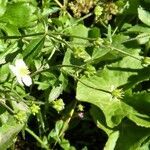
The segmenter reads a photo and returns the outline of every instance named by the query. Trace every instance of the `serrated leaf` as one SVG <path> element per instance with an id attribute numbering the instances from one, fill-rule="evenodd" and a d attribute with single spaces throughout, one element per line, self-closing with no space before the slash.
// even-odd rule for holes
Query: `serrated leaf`
<path id="1" fill-rule="evenodd" d="M 120 129 L 120 135 L 117 142 L 115 149 L 116 150 L 142 150 L 141 148 L 145 145 L 146 147 L 146 144 L 150 142 L 150 140 L 147 139 L 150 137 L 150 129 L 148 129 L 136 126 L 134 123 L 127 120 L 124 120 L 120 126 L 119 131 Z"/>
<path id="2" fill-rule="evenodd" d="M 142 25 L 136 25 L 132 27 L 127 30 L 127 32 L 132 33 L 150 33 L 150 28 L 145 25 L 146 26 Z"/>
<path id="3" fill-rule="evenodd" d="M 150 94 L 145 92 L 140 92 L 142 93 L 135 93 L 132 95 L 128 95 L 124 97 L 124 101 L 129 105 L 133 107 L 134 109 L 143 114 L 145 114 L 149 115 L 150 113 L 150 108 L 149 110 L 150 106 Z"/>
<path id="4" fill-rule="evenodd" d="M 81 82 L 78 82 L 77 89 L 77 93 L 76 97 L 78 100 L 88 102 L 93 104 L 99 107 L 103 112 L 105 116 L 107 125 L 111 127 L 117 126 L 121 121 L 128 113 L 131 108 L 124 103 L 120 101 L 113 100 L 111 93 L 107 93 L 96 89 L 102 89 L 110 92 L 112 86 L 116 88 L 117 88 L 124 85 L 128 82 L 128 78 L 133 74 L 137 74 L 137 72 L 135 72 L 131 71 L 138 68 L 142 68 L 140 62 L 133 59 L 129 57 L 125 57 L 122 61 L 115 63 L 108 68 L 106 68 L 102 71 L 91 77 L 90 78 L 84 77 L 81 78 Z"/>
<path id="5" fill-rule="evenodd" d="M 129 105 L 133 107 L 133 110 L 128 114 L 128 118 L 134 122 L 139 126 L 146 127 L 146 128 L 150 128 L 150 116 L 149 118 L 150 110 L 149 111 L 150 103 L 150 94 L 145 92 L 141 93 L 134 93 L 133 95 L 127 96 L 124 97 L 124 102 L 125 102 Z"/>
<path id="6" fill-rule="evenodd" d="M 5 13 L 0 19 L 3 22 L 5 22 L 15 26 L 19 28 L 27 27 L 28 26 L 32 25 L 33 19 L 35 19 L 35 16 L 33 14 L 35 10 L 35 8 L 30 4 L 29 6 L 29 3 L 17 2 L 19 3 L 12 3 L 7 5 L 7 8 Z"/>
<path id="7" fill-rule="evenodd" d="M 134 124 L 138 124 L 136 125 L 147 128 L 150 128 L 150 117 L 146 115 L 141 114 L 135 111 L 131 113 L 130 111 L 130 115 L 129 113 L 128 118 L 134 122 L 136 123 Z"/>

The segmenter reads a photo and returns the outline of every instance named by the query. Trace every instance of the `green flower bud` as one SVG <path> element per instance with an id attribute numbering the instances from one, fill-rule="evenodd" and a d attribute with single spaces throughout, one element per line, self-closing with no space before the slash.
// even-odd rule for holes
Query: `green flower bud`
<path id="1" fill-rule="evenodd" d="M 55 110 L 56 108 L 57 113 L 58 112 L 62 111 L 65 107 L 64 108 L 65 105 L 62 99 L 59 99 L 52 102 L 52 106 Z"/>
<path id="2" fill-rule="evenodd" d="M 144 59 L 142 61 L 143 66 L 148 67 L 146 66 L 150 65 L 150 57 L 144 57 Z"/>
<path id="3" fill-rule="evenodd" d="M 96 16 L 97 17 L 101 16 L 103 11 L 103 7 L 99 6 L 96 6 L 94 10 L 94 13 Z"/>
<path id="4" fill-rule="evenodd" d="M 84 106 L 80 104 L 77 106 L 77 110 L 80 111 L 84 111 Z"/>
<path id="5" fill-rule="evenodd" d="M 96 70 L 94 66 L 90 65 L 86 65 L 86 70 L 84 72 L 85 75 L 88 76 L 88 77 L 93 75 L 96 74 Z"/>
<path id="6" fill-rule="evenodd" d="M 32 104 L 32 106 L 30 108 L 32 114 L 34 115 L 38 113 L 40 109 L 40 107 L 38 105 L 34 104 Z"/>
<path id="7" fill-rule="evenodd" d="M 27 119 L 27 116 L 25 112 L 23 111 L 19 111 L 18 113 L 14 115 L 15 119 L 20 123 L 25 123 Z"/>
<path id="8" fill-rule="evenodd" d="M 114 89 L 111 93 L 113 98 L 118 99 L 122 99 L 124 95 L 124 93 L 122 89 Z"/>
<path id="9" fill-rule="evenodd" d="M 100 46 L 104 43 L 104 40 L 103 39 L 99 37 L 100 38 L 96 38 L 98 39 L 94 41 L 94 45 L 99 47 Z"/>

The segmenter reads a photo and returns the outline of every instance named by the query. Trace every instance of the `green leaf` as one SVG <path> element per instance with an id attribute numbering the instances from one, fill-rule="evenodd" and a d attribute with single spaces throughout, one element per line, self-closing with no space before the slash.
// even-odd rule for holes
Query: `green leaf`
<path id="1" fill-rule="evenodd" d="M 114 131 L 116 132 L 111 133 L 109 136 L 108 140 L 105 145 L 104 150 L 114 150 L 116 145 L 116 143 L 119 137 L 119 131 Z"/>
<path id="2" fill-rule="evenodd" d="M 143 25 L 136 25 L 128 29 L 127 32 L 131 33 L 135 33 L 133 34 L 138 33 L 150 33 L 150 28 L 145 25 L 141 24 Z"/>
<path id="3" fill-rule="evenodd" d="M 150 128 L 150 117 L 146 115 L 143 115 L 135 111 L 134 112 L 130 112 L 130 115 L 129 113 L 128 118 L 134 122 L 136 123 L 134 124 L 138 124 L 136 125 L 147 128 Z"/>
<path id="4" fill-rule="evenodd" d="M 125 9 L 124 14 L 125 15 L 136 15 L 137 13 L 137 9 L 140 3 L 140 0 L 128 0 L 127 3 L 128 7 L 127 5 L 127 9 Z"/>
<path id="5" fill-rule="evenodd" d="M 99 47 L 94 47 L 91 59 L 90 61 L 93 61 L 95 63 L 99 63 L 102 59 L 103 61 L 103 56 L 107 55 L 110 51 L 110 49 L 108 48 L 103 48 L 105 47 L 101 48 L 103 47 L 97 48 Z"/>
<path id="6" fill-rule="evenodd" d="M 4 0 L 0 2 L 0 17 L 4 14 L 6 10 L 7 2 L 9 0 Z"/>
<path id="7" fill-rule="evenodd" d="M 7 61 L 5 60 L 6 56 L 7 56 L 12 53 L 17 51 L 18 50 L 16 41 L 15 43 L 11 44 L 10 46 L 6 48 L 4 52 L 0 53 L 0 64 L 3 64 Z"/>
<path id="8" fill-rule="evenodd" d="M 60 135 L 59 135 L 64 125 L 64 124 L 63 120 L 60 120 L 56 122 L 55 127 L 56 128 L 52 129 L 48 136 L 48 139 L 52 138 L 59 142 L 60 140 Z"/>
<path id="9" fill-rule="evenodd" d="M 132 95 L 128 96 L 128 95 L 124 97 L 124 100 L 123 101 L 127 103 L 129 105 L 133 107 L 133 108 L 130 112 L 127 117 L 134 122 L 139 126 L 146 127 L 146 128 L 150 128 L 150 116 L 149 118 L 150 110 L 149 111 L 150 103 L 150 94 L 148 93 L 142 92 L 144 93 L 136 93 Z"/>
<path id="10" fill-rule="evenodd" d="M 131 106 L 136 110 L 142 114 L 146 114 L 149 115 L 150 113 L 150 108 L 149 110 L 150 106 L 150 93 L 142 92 L 140 93 L 135 93 L 131 95 L 127 95 L 124 97 L 124 101 L 129 105 Z"/>
<path id="11" fill-rule="evenodd" d="M 27 27 L 28 26 L 32 25 L 34 19 L 36 18 L 34 14 L 33 13 L 35 12 L 35 8 L 30 4 L 29 6 L 29 3 L 17 2 L 19 3 L 12 3 L 7 5 L 7 8 L 5 14 L 0 19 L 2 22 L 6 22 L 19 28 Z"/>
<path id="12" fill-rule="evenodd" d="M 41 36 L 43 37 L 36 38 L 38 39 L 33 39 L 27 46 L 24 50 L 22 54 L 28 65 L 32 64 L 33 62 L 33 58 L 38 58 L 38 56 L 39 56 L 45 40 L 45 37 Z"/>
<path id="13" fill-rule="evenodd" d="M 21 130 L 23 128 L 23 124 L 18 124 L 14 121 L 16 120 L 10 119 L 6 122 L 8 123 L 6 123 L 0 127 L 0 148 L 1 150 L 5 150 L 5 149 L 9 148 L 9 147 L 13 142 L 13 141 L 16 136 Z"/>
<path id="14" fill-rule="evenodd" d="M 68 49 L 65 54 L 64 58 L 63 59 L 63 65 L 74 65 L 81 66 L 83 63 L 84 62 L 80 59 L 74 57 L 73 52 L 69 49 Z M 70 68 L 66 67 L 64 67 L 63 70 L 65 70 L 67 72 L 74 72 L 75 70 L 75 68 L 71 67 Z"/>
<path id="15" fill-rule="evenodd" d="M 98 48 L 95 47 L 92 55 L 92 60 L 96 61 L 96 63 L 98 63 L 102 61 L 110 61 L 117 60 L 121 58 L 126 56 L 126 55 L 113 49 L 114 48 L 116 48 L 122 51 L 123 52 L 129 53 L 129 54 L 133 55 L 137 54 L 137 51 L 138 53 L 140 49 L 137 47 L 137 43 L 136 45 L 132 42 L 133 43 L 129 43 L 123 44 L 123 42 L 129 39 L 129 36 L 128 36 L 121 34 L 116 34 L 112 37 L 112 41 L 111 45 L 112 49 L 109 47 L 107 47 L 107 43 L 105 47 L 105 42 L 104 41 L 104 46 L 101 46 Z"/>
<path id="16" fill-rule="evenodd" d="M 65 150 L 76 150 L 75 147 L 71 146 L 69 142 L 70 141 L 63 138 L 60 143 L 59 143 L 61 147 Z"/>
<path id="17" fill-rule="evenodd" d="M 150 26 L 150 22 L 149 17 L 150 19 L 150 13 L 142 8 L 143 7 L 139 7 L 138 10 L 138 16 L 141 21 L 145 24 L 149 26 Z"/>
<path id="18" fill-rule="evenodd" d="M 134 123 L 127 120 L 124 120 L 120 126 L 119 128 L 120 132 L 120 136 L 119 137 L 116 145 L 115 150 L 142 150 L 142 146 L 143 147 L 147 145 L 148 148 L 148 145 L 146 144 L 150 142 L 149 138 L 150 136 L 150 129 L 148 129 L 136 126 Z"/>
<path id="19" fill-rule="evenodd" d="M 46 81 L 41 82 L 35 81 L 34 83 L 38 85 L 38 90 L 45 90 L 49 88 L 50 87 L 50 83 L 49 83 Z"/>
<path id="20" fill-rule="evenodd" d="M 7 32 L 5 33 L 9 36 L 13 36 L 16 35 L 14 36 L 20 35 L 20 33 L 17 27 L 8 23 L 7 24 L 5 23 L 0 23 L 0 28 L 5 32 Z"/>
<path id="21" fill-rule="evenodd" d="M 0 83 L 6 82 L 7 78 L 8 78 L 9 72 L 8 64 L 3 65 L 0 69 Z"/>
<path id="22" fill-rule="evenodd" d="M 141 63 L 137 60 L 135 60 L 129 57 L 125 57 L 122 61 L 115 63 L 111 65 L 107 68 L 104 68 L 104 70 L 89 78 L 85 77 L 81 77 L 81 82 L 78 82 L 77 88 L 77 92 L 76 97 L 78 100 L 91 103 L 99 107 L 103 112 L 105 116 L 106 122 L 106 123 L 109 127 L 113 127 L 118 125 L 121 121 L 128 113 L 131 108 L 124 103 L 118 100 L 118 101 L 113 99 L 111 94 L 97 89 L 100 89 L 105 90 L 111 92 L 111 88 L 113 87 L 115 89 L 128 83 L 128 79 L 131 75 L 136 74 L 137 74 L 136 70 L 135 72 L 131 71 L 138 68 L 141 68 Z"/>
<path id="23" fill-rule="evenodd" d="M 81 37 L 86 38 L 88 37 L 88 33 L 89 29 L 84 26 L 83 24 L 78 24 L 80 25 L 75 26 L 68 30 L 66 31 L 69 32 L 70 36 L 72 35 L 73 36 L 77 36 Z M 85 40 L 78 38 L 73 38 L 73 42 L 78 43 L 83 43 L 83 44 L 87 43 L 87 40 Z"/>
<path id="24" fill-rule="evenodd" d="M 91 38 L 99 38 L 100 36 L 100 29 L 96 27 L 93 27 L 92 29 L 91 27 L 88 33 L 88 37 Z"/>
<path id="25" fill-rule="evenodd" d="M 63 88 L 62 84 L 60 84 L 56 86 L 54 85 L 49 95 L 49 99 L 48 97 L 49 102 L 51 102 L 58 98 L 60 95 L 61 93 L 62 95 Z"/>
<path id="26" fill-rule="evenodd" d="M 94 121 L 98 128 L 102 129 L 108 136 L 113 132 L 113 130 L 109 128 L 106 124 L 105 117 L 102 111 L 97 107 L 93 105 L 92 106 L 90 110 L 90 113 Z"/>

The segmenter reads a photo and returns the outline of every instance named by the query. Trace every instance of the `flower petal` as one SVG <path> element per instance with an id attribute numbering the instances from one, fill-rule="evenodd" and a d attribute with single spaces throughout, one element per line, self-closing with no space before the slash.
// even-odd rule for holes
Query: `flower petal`
<path id="1" fill-rule="evenodd" d="M 23 83 L 27 86 L 30 86 L 32 84 L 32 80 L 30 76 L 28 75 L 24 76 L 22 78 Z"/>
<path id="2" fill-rule="evenodd" d="M 11 65 L 9 65 L 10 70 L 12 71 L 15 76 L 17 74 L 17 70 L 15 66 Z"/>
<path id="3" fill-rule="evenodd" d="M 16 76 L 17 80 L 22 86 L 23 84 L 21 76 L 17 75 Z"/>
<path id="4" fill-rule="evenodd" d="M 17 59 L 15 62 L 16 67 L 18 68 L 22 67 L 20 68 L 24 67 L 27 68 L 27 67 L 24 61 L 22 60 L 24 59 Z"/>

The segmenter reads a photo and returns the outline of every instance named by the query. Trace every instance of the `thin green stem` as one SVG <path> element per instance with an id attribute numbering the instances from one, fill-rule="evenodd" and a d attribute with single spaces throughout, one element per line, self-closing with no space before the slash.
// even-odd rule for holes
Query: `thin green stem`
<path id="1" fill-rule="evenodd" d="M 91 13 L 88 14 L 82 17 L 75 22 L 77 23 L 93 15 L 92 11 Z"/>
<path id="2" fill-rule="evenodd" d="M 51 34 L 55 35 L 61 35 L 67 37 L 71 37 L 85 40 L 94 41 L 98 39 L 96 38 L 88 38 L 74 35 L 67 35 L 62 33 L 54 32 L 56 33 L 53 32 L 51 33 L 50 32 L 50 36 Z"/>
<path id="3" fill-rule="evenodd" d="M 114 30 L 112 34 L 112 38 L 113 37 L 118 29 L 118 25 Z"/>
<path id="4" fill-rule="evenodd" d="M 0 100 L 0 105 L 4 107 L 9 113 L 13 115 L 14 114 L 16 113 L 8 106 L 3 102 Z"/>
<path id="5" fill-rule="evenodd" d="M 66 9 L 68 2 L 68 1 L 69 0 L 64 0 L 64 4 L 63 4 Z"/>
<path id="6" fill-rule="evenodd" d="M 57 65 L 55 66 L 51 66 L 51 68 L 47 69 L 39 70 L 35 72 L 31 75 L 32 77 L 42 72 L 45 72 L 50 70 L 51 69 L 56 69 L 54 68 L 58 69 L 60 66 L 61 68 L 64 67 L 73 67 L 81 69 L 86 69 L 81 66 L 71 65 Z M 75 76 L 71 74 L 68 74 L 86 86 L 93 89 L 101 91 L 107 93 L 111 94 L 111 92 L 106 90 L 102 89 L 87 85 L 87 84 L 83 82 L 78 78 Z"/>
<path id="7" fill-rule="evenodd" d="M 59 7 L 62 8 L 63 8 L 63 6 L 58 0 L 54 0 Z"/>
<path id="8" fill-rule="evenodd" d="M 114 47 L 108 46 L 107 47 L 113 50 L 115 50 L 121 53 L 131 57 L 137 60 L 141 61 L 142 60 L 138 58 L 120 49 Z"/>
<path id="9" fill-rule="evenodd" d="M 38 33 L 30 34 L 26 35 L 14 36 L 0 36 L 0 39 L 17 39 L 21 38 L 30 37 L 42 35 L 46 34 L 44 32 L 40 32 Z"/>
<path id="10" fill-rule="evenodd" d="M 121 43 L 122 44 L 128 42 L 137 40 L 141 38 L 148 37 L 150 37 L 150 34 L 145 34 L 147 35 L 141 35 L 134 38 L 131 38 L 126 40 Z"/>
<path id="11" fill-rule="evenodd" d="M 80 18 L 74 23 L 67 27 L 62 30 L 62 32 L 66 30 L 71 27 L 75 26 L 76 25 L 80 22 L 89 17 L 93 15 L 92 11 L 91 13 L 88 14 Z"/>
<path id="12" fill-rule="evenodd" d="M 100 19 L 100 22 L 105 29 L 108 29 L 104 22 Z"/>
<path id="13" fill-rule="evenodd" d="M 75 101 L 74 99 L 71 110 L 69 112 L 69 116 L 68 114 L 65 120 L 62 128 L 59 133 L 58 138 L 59 139 L 62 135 L 63 137 L 64 132 L 66 131 L 70 121 L 71 120 L 75 110 L 77 103 L 76 99 Z M 53 148 L 54 150 L 54 148 L 58 142 L 58 140 L 57 140 L 54 145 Z"/>
<path id="14" fill-rule="evenodd" d="M 64 40 L 56 37 L 51 34 L 48 35 L 54 39 L 56 39 L 56 40 L 61 42 L 68 46 L 68 48 L 70 48 L 73 52 L 73 48 Z"/>
<path id="15" fill-rule="evenodd" d="M 66 67 L 72 68 L 76 68 L 84 70 L 85 68 L 81 66 L 73 65 L 54 65 L 56 66 L 51 66 L 51 67 L 47 69 L 39 70 L 31 74 L 31 78 L 32 77 L 40 73 L 52 70 L 52 69 L 56 69 Z"/>
<path id="16" fill-rule="evenodd" d="M 78 101 L 74 100 L 72 108 L 69 113 L 69 114 L 65 120 L 65 122 L 61 131 L 59 134 L 59 137 L 61 137 L 65 131 L 74 113 L 77 103 L 77 102 Z"/>
<path id="17" fill-rule="evenodd" d="M 96 90 L 110 94 L 113 94 L 111 92 L 103 89 L 91 86 L 85 83 L 75 76 L 71 74 L 68 74 L 71 76 L 84 85 L 95 90 Z"/>
<path id="18" fill-rule="evenodd" d="M 25 130 L 37 140 L 46 150 L 50 150 L 50 148 L 37 136 L 33 131 L 28 128 L 25 128 Z"/>

